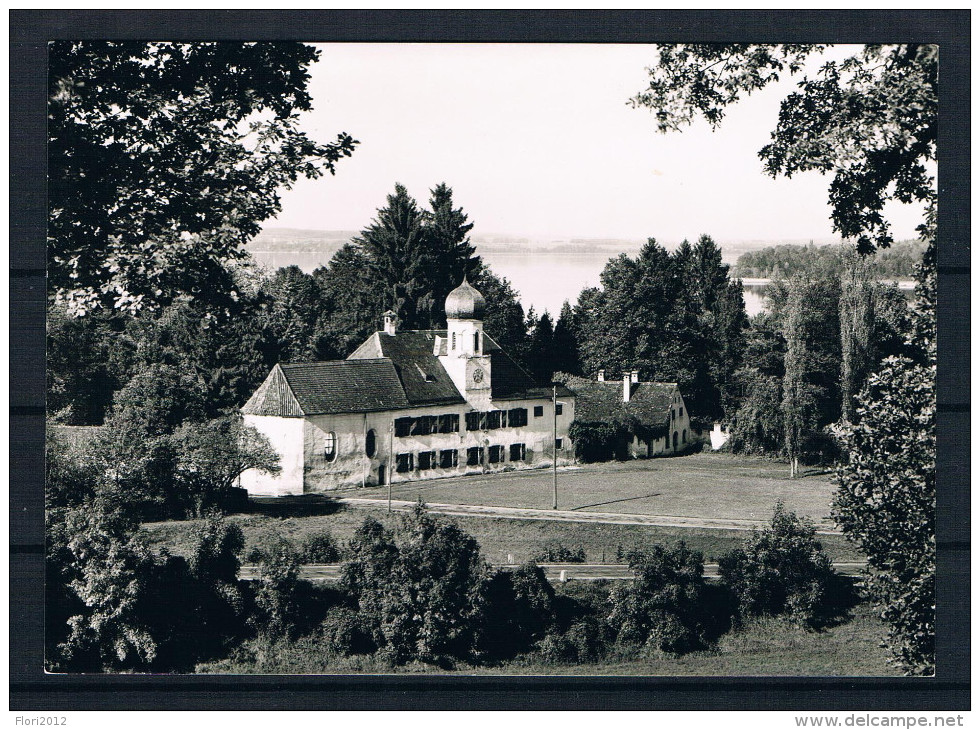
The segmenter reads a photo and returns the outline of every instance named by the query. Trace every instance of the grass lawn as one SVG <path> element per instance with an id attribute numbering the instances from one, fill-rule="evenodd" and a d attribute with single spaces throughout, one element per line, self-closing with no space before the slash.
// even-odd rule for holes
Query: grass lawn
<path id="1" fill-rule="evenodd" d="M 809 517 L 821 528 L 833 528 L 830 507 L 835 487 L 829 474 L 817 469 L 806 470 L 800 479 L 789 479 L 787 465 L 763 459 L 738 457 L 725 454 L 700 453 L 679 457 L 583 465 L 558 471 L 559 509 L 684 517 L 727 518 L 766 520 L 771 516 L 775 502 L 782 499 L 788 509 Z M 546 509 L 552 506 L 552 472 L 541 469 L 392 484 L 392 496 L 396 499 L 423 499 L 427 502 Z M 387 486 L 345 490 L 342 495 L 353 497 L 387 498 Z"/>
<path id="2" fill-rule="evenodd" d="M 533 653 L 493 666 L 459 666 L 453 671 L 416 663 L 398 667 L 387 665 L 370 656 L 361 655 L 346 657 L 333 654 L 322 645 L 315 634 L 287 643 L 251 647 L 226 659 L 199 665 L 195 671 L 203 673 L 264 674 L 318 674 L 407 673 L 479 675 L 734 676 L 897 676 L 901 673 L 887 663 L 888 653 L 878 645 L 885 629 L 864 605 L 858 605 L 845 623 L 817 632 L 808 632 L 779 619 L 761 619 L 724 635 L 712 649 L 675 657 L 635 650 L 614 649 L 604 660 L 594 663 L 554 665 L 543 662 Z"/>
<path id="3" fill-rule="evenodd" d="M 437 519 L 451 521 L 476 538 L 486 559 L 495 563 L 507 563 L 509 555 L 516 564 L 533 558 L 549 544 L 559 543 L 576 551 L 580 547 L 585 549 L 588 562 L 616 562 L 617 547 L 627 550 L 657 543 L 672 543 L 683 539 L 690 547 L 703 551 L 708 561 L 743 542 L 750 534 L 744 531 L 629 525 L 616 525 L 436 515 Z M 263 515 L 238 515 L 228 518 L 242 527 L 246 540 L 246 554 L 252 547 L 260 546 L 270 533 L 281 534 L 299 544 L 309 535 L 326 531 L 344 545 L 368 514 L 395 530 L 401 521 L 398 514 L 388 515 L 383 509 L 371 510 L 347 508 L 328 515 L 280 518 Z M 155 548 L 167 547 L 174 554 L 189 555 L 192 543 L 192 535 L 201 522 L 192 520 L 150 523 L 143 526 L 144 534 Z M 839 561 L 859 561 L 864 558 L 839 535 L 820 535 L 819 539 L 832 559 Z"/>

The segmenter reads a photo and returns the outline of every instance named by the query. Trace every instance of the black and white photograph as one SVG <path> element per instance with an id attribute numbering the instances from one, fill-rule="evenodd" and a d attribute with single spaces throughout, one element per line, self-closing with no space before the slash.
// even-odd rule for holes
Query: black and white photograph
<path id="1" fill-rule="evenodd" d="M 270 40 L 60 39 L 47 42 L 43 671 L 50 675 L 216 675 L 461 677 L 906 678 L 926 683 L 945 676 L 937 636 L 937 314 L 940 273 L 939 72 L 943 48 L 935 43 L 683 43 L 650 35 L 644 42 L 361 42 Z"/>

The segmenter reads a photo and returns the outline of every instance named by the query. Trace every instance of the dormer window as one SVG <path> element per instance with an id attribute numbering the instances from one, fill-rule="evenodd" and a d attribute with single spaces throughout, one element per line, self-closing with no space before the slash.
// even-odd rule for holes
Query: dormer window
<path id="1" fill-rule="evenodd" d="M 416 363 L 416 368 L 419 373 L 422 377 L 425 382 L 435 382 L 436 380 L 435 376 L 425 371 Z"/>

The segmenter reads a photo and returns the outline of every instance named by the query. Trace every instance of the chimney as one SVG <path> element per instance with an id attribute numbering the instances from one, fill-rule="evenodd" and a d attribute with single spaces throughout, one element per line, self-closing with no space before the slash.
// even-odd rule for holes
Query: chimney
<path id="1" fill-rule="evenodd" d="M 394 336 L 396 332 L 396 326 L 395 322 L 396 318 L 396 314 L 391 310 L 389 310 L 384 313 L 384 330 L 385 334 Z"/>
<path id="2" fill-rule="evenodd" d="M 623 374 L 623 402 L 627 404 L 630 400 L 631 390 L 631 372 L 628 371 Z"/>
<path id="3" fill-rule="evenodd" d="M 599 369 L 597 375 L 597 381 L 600 382 L 605 382 L 605 369 Z"/>
<path id="4" fill-rule="evenodd" d="M 639 370 L 634 368 L 631 372 L 631 382 L 633 383 L 637 383 L 639 382 L 638 377 L 639 379 Z"/>

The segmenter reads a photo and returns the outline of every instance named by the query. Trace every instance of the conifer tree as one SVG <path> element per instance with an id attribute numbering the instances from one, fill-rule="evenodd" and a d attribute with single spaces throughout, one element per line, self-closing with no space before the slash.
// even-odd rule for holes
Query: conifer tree
<path id="1" fill-rule="evenodd" d="M 546 311 L 540 318 L 536 318 L 530 334 L 529 351 L 529 367 L 532 375 L 538 383 L 549 383 L 555 370 L 554 353 L 554 329 L 550 314 Z"/>
<path id="2" fill-rule="evenodd" d="M 443 304 L 448 293 L 466 278 L 474 276 L 481 263 L 469 238 L 469 234 L 473 227 L 463 209 L 453 207 L 453 191 L 443 182 L 431 190 L 430 207 L 427 224 L 433 264 L 427 272 L 430 282 L 431 299 L 428 303 L 430 326 L 435 327 L 444 325 Z"/>
<path id="3" fill-rule="evenodd" d="M 433 258 L 427 244 L 428 232 L 424 215 L 403 185 L 396 183 L 394 194 L 387 195 L 387 206 L 378 209 L 376 219 L 355 240 L 364 248 L 372 278 L 380 289 L 383 306 L 395 312 L 403 329 L 419 329 L 420 302 L 426 294 L 425 272 L 432 263 Z"/>
<path id="4" fill-rule="evenodd" d="M 577 340 L 574 313 L 570 303 L 566 300 L 563 304 L 557 321 L 555 325 L 553 341 L 554 367 L 556 371 L 577 375 L 581 375 L 581 368 L 578 357 L 578 344 Z"/>

